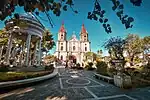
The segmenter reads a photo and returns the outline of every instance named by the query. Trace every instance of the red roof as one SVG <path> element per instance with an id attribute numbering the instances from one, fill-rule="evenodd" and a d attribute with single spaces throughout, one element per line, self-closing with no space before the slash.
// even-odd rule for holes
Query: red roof
<path id="1" fill-rule="evenodd" d="M 63 22 L 60 28 L 59 32 L 65 33 L 66 31 L 64 25 L 64 24 Z"/>
<path id="2" fill-rule="evenodd" d="M 82 26 L 81 33 L 87 33 L 86 28 L 85 30 L 84 23 Z"/>

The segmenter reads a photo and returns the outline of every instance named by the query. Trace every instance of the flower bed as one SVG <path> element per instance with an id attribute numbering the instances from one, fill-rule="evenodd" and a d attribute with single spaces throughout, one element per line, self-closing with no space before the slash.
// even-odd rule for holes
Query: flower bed
<path id="1" fill-rule="evenodd" d="M 52 69 L 47 71 L 33 72 L 0 72 L 0 82 L 13 81 L 26 79 L 33 78 L 41 76 L 47 75 L 53 72 L 54 69 Z"/>

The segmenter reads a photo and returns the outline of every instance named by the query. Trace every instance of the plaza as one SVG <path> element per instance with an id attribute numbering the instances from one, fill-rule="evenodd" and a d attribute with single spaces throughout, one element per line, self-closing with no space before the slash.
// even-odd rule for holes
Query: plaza
<path id="1" fill-rule="evenodd" d="M 149 9 L 150 0 L 128 0 L 124 1 L 120 0 L 1 0 L 0 11 L 0 100 L 150 100 L 150 46 L 149 19 L 150 13 Z"/>
<path id="2" fill-rule="evenodd" d="M 70 69 L 59 68 L 58 70 L 58 74 L 57 76 L 53 78 L 39 83 L 34 85 L 24 87 L 18 88 L 20 89 L 15 89 L 11 91 L 5 91 L 5 93 L 2 93 L 2 89 L 0 92 L 0 99 L 5 100 L 13 100 L 11 99 L 20 100 L 149 100 L 150 98 L 150 94 L 149 96 L 150 91 L 150 87 L 145 88 L 129 89 L 121 89 L 111 84 L 106 83 L 106 82 L 95 79 L 93 72 L 80 70 L 79 71 Z"/>

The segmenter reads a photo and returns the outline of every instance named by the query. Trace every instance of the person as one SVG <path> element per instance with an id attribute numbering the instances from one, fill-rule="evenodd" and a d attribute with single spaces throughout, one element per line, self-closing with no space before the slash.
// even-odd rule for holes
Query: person
<path id="1" fill-rule="evenodd" d="M 65 68 L 69 67 L 68 66 L 68 61 L 66 61 L 66 65 Z"/>

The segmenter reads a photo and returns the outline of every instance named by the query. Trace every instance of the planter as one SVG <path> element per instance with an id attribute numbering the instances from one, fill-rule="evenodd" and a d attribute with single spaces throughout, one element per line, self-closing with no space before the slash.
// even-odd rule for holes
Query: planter
<path id="1" fill-rule="evenodd" d="M 123 76 L 118 75 L 114 75 L 114 83 L 117 87 L 124 88 L 131 88 L 132 86 L 131 77 L 126 75 L 121 75 Z"/>
<path id="2" fill-rule="evenodd" d="M 41 81 L 49 79 L 55 77 L 58 73 L 58 69 L 54 69 L 53 73 L 46 75 L 33 78 L 26 79 L 13 81 L 1 82 L 0 83 L 0 90 L 2 88 L 11 87 L 15 87 L 21 85 L 32 83 Z"/>

